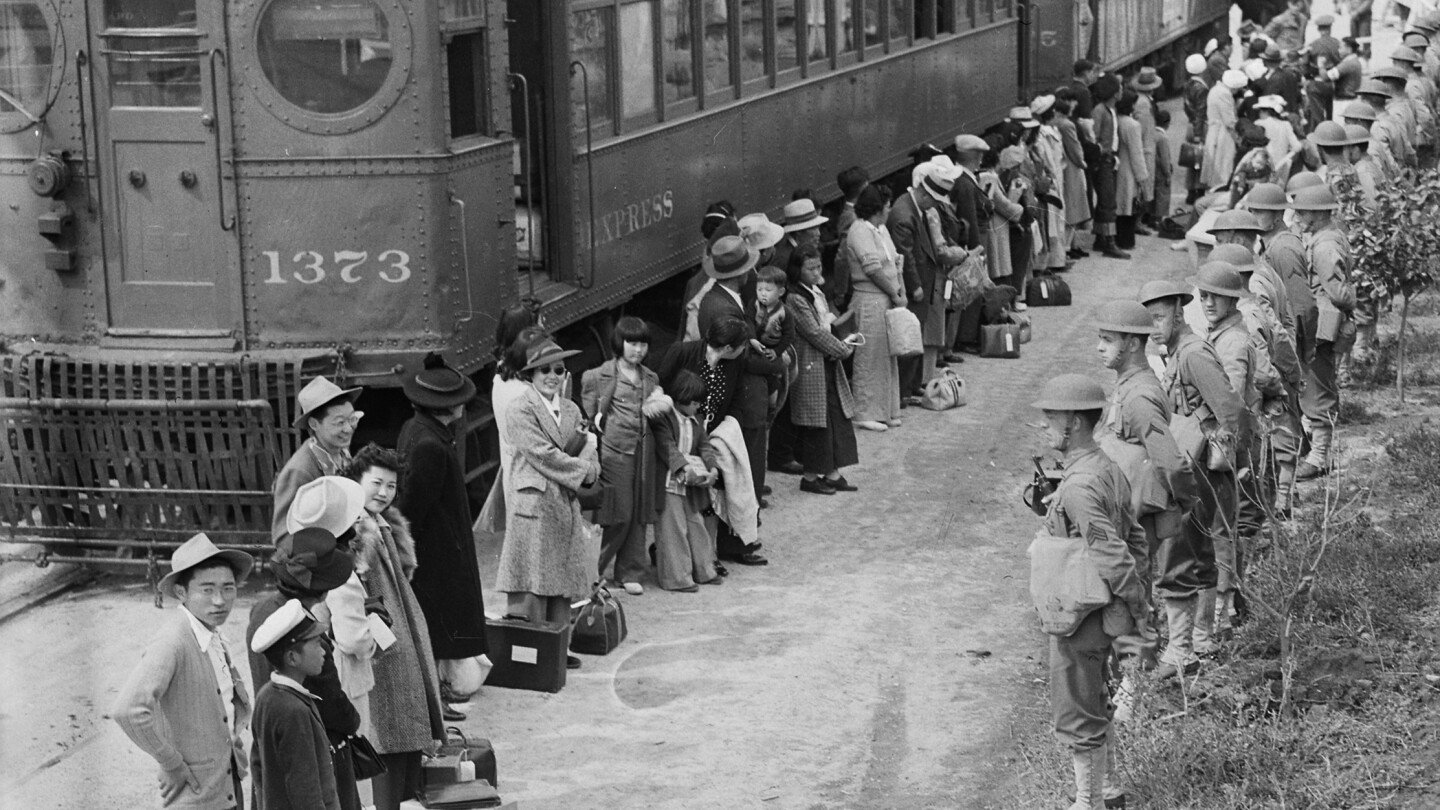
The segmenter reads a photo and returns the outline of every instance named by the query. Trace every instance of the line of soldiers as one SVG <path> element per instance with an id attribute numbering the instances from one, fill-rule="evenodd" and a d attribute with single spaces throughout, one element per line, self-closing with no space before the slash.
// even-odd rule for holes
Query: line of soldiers
<path id="1" fill-rule="evenodd" d="M 1144 284 L 1135 299 L 1107 302 L 1095 314 L 1101 363 L 1118 376 L 1111 395 L 1088 375 L 1066 374 L 1049 381 L 1035 406 L 1045 412 L 1050 446 L 1064 454 L 1064 473 L 1049 501 L 1044 527 L 1032 548 L 1032 590 L 1045 629 L 1051 633 L 1051 686 L 1056 738 L 1071 749 L 1078 795 L 1071 810 L 1125 806 L 1115 775 L 1110 724 L 1127 719 L 1141 672 L 1161 684 L 1196 670 L 1245 612 L 1241 587 L 1247 557 L 1263 546 L 1266 522 L 1290 518 L 1295 482 L 1327 474 L 1339 401 L 1335 358 L 1345 345 L 1355 304 L 1348 243 L 1335 215 L 1339 206 L 1329 186 L 1312 174 L 1290 191 L 1269 183 L 1253 187 L 1239 209 L 1223 213 L 1211 230 L 1218 243 L 1198 272 L 1181 283 L 1160 279 Z M 1183 310 L 1197 298 L 1209 328 L 1203 336 L 1191 330 Z M 1111 657 L 1120 659 L 1123 676 L 1112 705 L 1106 676 Z M 1164 622 L 1168 643 L 1159 651 L 1157 622 Z M 1163 358 L 1163 373 L 1156 375 L 1150 353 Z"/>

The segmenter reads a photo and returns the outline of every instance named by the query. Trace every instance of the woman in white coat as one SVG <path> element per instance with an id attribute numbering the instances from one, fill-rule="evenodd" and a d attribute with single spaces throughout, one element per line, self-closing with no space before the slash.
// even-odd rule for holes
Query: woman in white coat
<path id="1" fill-rule="evenodd" d="M 1206 107 L 1206 132 L 1201 173 L 1202 184 L 1208 189 L 1228 183 L 1235 166 L 1238 146 L 1236 95 L 1243 91 L 1247 83 L 1245 73 L 1234 69 L 1225 71 L 1222 77 L 1208 92 Z"/>

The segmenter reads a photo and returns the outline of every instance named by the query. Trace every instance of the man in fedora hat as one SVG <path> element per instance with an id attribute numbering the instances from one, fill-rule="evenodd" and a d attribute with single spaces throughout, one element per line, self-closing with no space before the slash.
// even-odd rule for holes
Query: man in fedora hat
<path id="1" fill-rule="evenodd" d="M 927 211 L 936 210 L 944 226 L 948 221 L 953 229 L 949 235 L 958 241 L 959 235 L 950 195 L 961 172 L 948 158 L 942 163 L 933 158 L 913 174 L 918 183 L 900 195 L 891 207 L 886 226 L 900 257 L 904 285 L 910 296 L 908 307 L 921 323 L 924 352 L 919 358 L 905 358 L 900 361 L 900 386 L 902 398 L 914 396 L 935 373 L 945 345 L 947 301 L 943 299 L 945 274 L 940 257 L 940 246 L 934 243 L 927 222 Z"/>
<path id="2" fill-rule="evenodd" d="M 1156 128 L 1156 104 L 1153 93 L 1165 84 L 1154 67 L 1146 66 L 1141 69 L 1131 82 L 1131 86 L 1137 93 L 1136 103 L 1131 115 L 1140 124 L 1142 151 L 1147 169 L 1145 181 L 1141 183 L 1143 190 L 1141 199 L 1154 200 L 1157 157 Z M 1153 235 L 1145 225 L 1158 227 L 1159 222 L 1153 215 L 1153 206 L 1148 206 L 1137 222 L 1136 233 L 1142 236 Z"/>
<path id="3" fill-rule="evenodd" d="M 820 227 L 830 219 L 820 214 L 813 201 L 807 197 L 787 203 L 783 209 L 783 218 L 781 223 L 785 236 L 776 246 L 775 253 L 770 263 L 785 269 L 788 265 L 790 255 L 801 245 L 819 246 L 820 238 Z"/>
<path id="4" fill-rule="evenodd" d="M 1070 810 L 1101 810 L 1110 801 L 1124 807 L 1123 795 L 1116 780 L 1105 662 L 1115 638 L 1148 626 L 1148 610 L 1142 582 L 1137 575 L 1130 549 L 1146 542 L 1132 512 L 1130 488 L 1121 470 L 1100 448 L 1094 434 L 1108 400 L 1100 385 L 1082 374 L 1065 374 L 1049 380 L 1032 406 L 1045 412 L 1045 439 L 1051 449 L 1063 454 L 1064 474 L 1049 502 L 1042 535 L 1050 542 L 1079 542 L 1087 546 L 1094 570 L 1112 594 L 1109 603 L 1078 616 L 1078 626 L 1057 628 L 1049 634 L 1050 688 L 1055 736 L 1070 752 L 1077 796 Z M 1063 581 L 1081 573 L 1072 569 L 1047 568 L 1032 564 L 1032 574 L 1042 576 L 1041 582 L 1032 581 L 1032 592 L 1049 590 L 1046 581 Z M 1037 601 L 1043 620 L 1048 617 Z"/>
<path id="5" fill-rule="evenodd" d="M 323 376 L 319 376 L 302 388 L 296 399 L 296 415 L 292 425 L 310 435 L 280 470 L 273 485 L 274 507 L 272 522 L 272 542 L 278 543 L 285 533 L 284 524 L 296 491 L 305 484 L 323 475 L 343 474 L 351 459 L 349 447 L 363 412 L 356 411 L 354 404 L 362 391 L 359 387 L 343 389 Z"/>
<path id="6" fill-rule="evenodd" d="M 178 609 L 166 619 L 121 689 L 111 714 L 126 735 L 160 765 L 159 783 L 162 807 L 220 810 L 243 807 L 241 784 L 247 765 L 242 738 L 251 714 L 251 700 L 228 652 L 221 629 L 233 607 L 238 589 L 253 566 L 253 559 L 243 551 L 218 549 L 204 533 L 192 536 L 171 555 L 171 570 L 160 581 L 156 589 L 178 601 Z"/>
<path id="7" fill-rule="evenodd" d="M 1296 478 L 1302 482 L 1329 473 L 1334 426 L 1339 414 L 1340 396 L 1337 378 L 1337 361 L 1347 351 L 1355 333 L 1352 314 L 1357 308 L 1356 290 L 1350 281 L 1352 257 L 1348 240 L 1332 216 L 1339 207 L 1330 189 L 1323 185 L 1299 190 L 1290 205 L 1300 229 L 1306 236 L 1306 254 L 1312 293 L 1315 299 L 1317 315 L 1313 342 L 1309 343 L 1304 360 L 1308 374 L 1300 405 L 1311 437 L 1311 452 L 1297 468 Z"/>
<path id="8" fill-rule="evenodd" d="M 1216 443 L 1221 458 L 1241 432 L 1243 402 L 1234 390 L 1213 347 L 1190 329 L 1184 318 L 1183 306 L 1194 298 L 1188 285 L 1157 279 L 1142 286 L 1138 300 L 1149 310 L 1154 327 L 1151 339 L 1164 348 L 1165 368 L 1162 380 L 1172 404 L 1171 431 L 1194 474 L 1197 499 L 1182 525 L 1177 542 L 1156 552 L 1159 591 L 1185 614 L 1179 621 L 1181 628 L 1191 628 L 1190 637 L 1172 635 L 1170 644 L 1180 644 L 1175 656 L 1185 656 L 1181 671 L 1189 671 L 1199 664 L 1194 655 L 1212 652 L 1211 634 L 1218 577 L 1215 564 L 1217 533 L 1234 524 L 1234 473 L 1208 461 L 1207 444 Z M 1174 671 L 1162 670 L 1160 674 L 1174 676 Z"/>

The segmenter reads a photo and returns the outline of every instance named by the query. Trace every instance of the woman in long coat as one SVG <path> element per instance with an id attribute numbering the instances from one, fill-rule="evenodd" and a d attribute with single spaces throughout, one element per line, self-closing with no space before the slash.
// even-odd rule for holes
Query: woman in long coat
<path id="1" fill-rule="evenodd" d="M 827 495 L 857 489 L 839 473 L 839 469 L 858 463 L 858 452 L 851 420 L 855 412 L 850 387 L 841 361 L 853 353 L 852 345 L 835 337 L 831 330 L 834 316 L 830 313 L 822 291 L 823 273 L 818 248 L 799 248 L 792 255 L 786 270 L 790 284 L 786 302 L 787 311 L 795 326 L 795 344 L 799 373 L 790 391 L 791 419 L 796 429 L 798 456 L 804 468 L 801 491 Z"/>
<path id="2" fill-rule="evenodd" d="M 1045 213 L 1044 230 L 1047 242 L 1045 251 L 1039 258 L 1037 267 L 1057 271 L 1065 270 L 1068 247 L 1066 236 L 1066 213 L 1063 202 L 1067 194 L 1063 137 L 1055 122 L 1055 95 L 1043 95 L 1031 102 L 1031 109 L 1041 123 L 1034 153 L 1053 183 L 1050 189 L 1041 196 Z"/>
<path id="3" fill-rule="evenodd" d="M 900 425 L 901 394 L 898 359 L 890 354 L 885 312 L 891 308 L 907 306 L 901 271 L 897 265 L 898 253 L 884 224 L 890 208 L 888 194 L 882 186 L 871 185 L 862 190 L 855 203 L 856 222 L 850 226 L 842 251 L 851 276 L 851 310 L 858 333 L 864 336 L 864 344 L 854 349 L 853 371 L 856 426 L 868 429 L 895 427 Z"/>
<path id="4" fill-rule="evenodd" d="M 1208 189 L 1228 183 L 1235 167 L 1239 137 L 1236 128 L 1238 121 L 1235 94 L 1244 88 L 1247 81 L 1244 73 L 1237 70 L 1228 70 L 1223 75 L 1222 80 L 1209 89 L 1206 104 L 1206 130 L 1201 175 L 1203 186 Z"/>
<path id="5" fill-rule="evenodd" d="M 543 339 L 532 345 L 520 377 L 528 380 L 531 389 L 509 406 L 506 435 L 515 452 L 504 474 L 508 523 L 495 586 L 509 595 L 508 615 L 536 622 L 568 622 L 571 599 L 588 593 L 596 561 L 586 552 L 585 534 L 588 530 L 577 497 L 578 489 L 600 477 L 595 435 L 582 430 L 583 418 L 578 405 L 560 395 L 566 372 L 562 361 L 578 352 L 563 350 L 551 340 Z"/>
<path id="6" fill-rule="evenodd" d="M 1060 134 L 1063 151 L 1063 202 L 1066 228 L 1065 242 L 1067 253 L 1074 257 L 1073 240 L 1076 229 L 1088 223 L 1092 216 L 1089 201 L 1088 181 L 1086 175 L 1087 166 L 1084 156 L 1084 151 L 1076 124 L 1070 117 L 1073 101 L 1056 95 L 1054 125 Z"/>
<path id="7" fill-rule="evenodd" d="M 1137 94 L 1128 88 L 1116 105 L 1119 141 L 1117 179 L 1117 243 L 1123 250 L 1135 247 L 1136 218 L 1143 209 L 1136 204 L 1137 199 L 1148 199 L 1150 178 L 1143 148 L 1141 124 L 1133 115 Z"/>
<path id="8" fill-rule="evenodd" d="M 472 530 L 472 519 L 465 483 L 465 443 L 459 431 L 466 403 L 475 395 L 474 382 L 446 364 L 437 353 L 426 356 L 422 369 L 405 379 L 404 392 L 416 411 L 402 426 L 396 446 L 408 468 L 400 485 L 399 508 L 412 522 L 418 566 L 413 579 L 413 589 L 426 617 L 433 652 L 439 662 L 443 687 L 451 663 L 487 652 L 484 604 Z M 469 696 L 452 694 L 450 700 Z"/>

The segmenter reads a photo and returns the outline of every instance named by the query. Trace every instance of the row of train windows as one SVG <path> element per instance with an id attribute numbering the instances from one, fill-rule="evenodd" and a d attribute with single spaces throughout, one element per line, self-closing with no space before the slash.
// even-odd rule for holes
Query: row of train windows
<path id="1" fill-rule="evenodd" d="M 632 130 L 756 92 L 963 30 L 1013 16 L 1017 0 L 576 0 L 569 18 L 570 55 L 584 67 L 572 88 L 572 123 L 582 131 L 588 123 L 601 136 Z"/>

